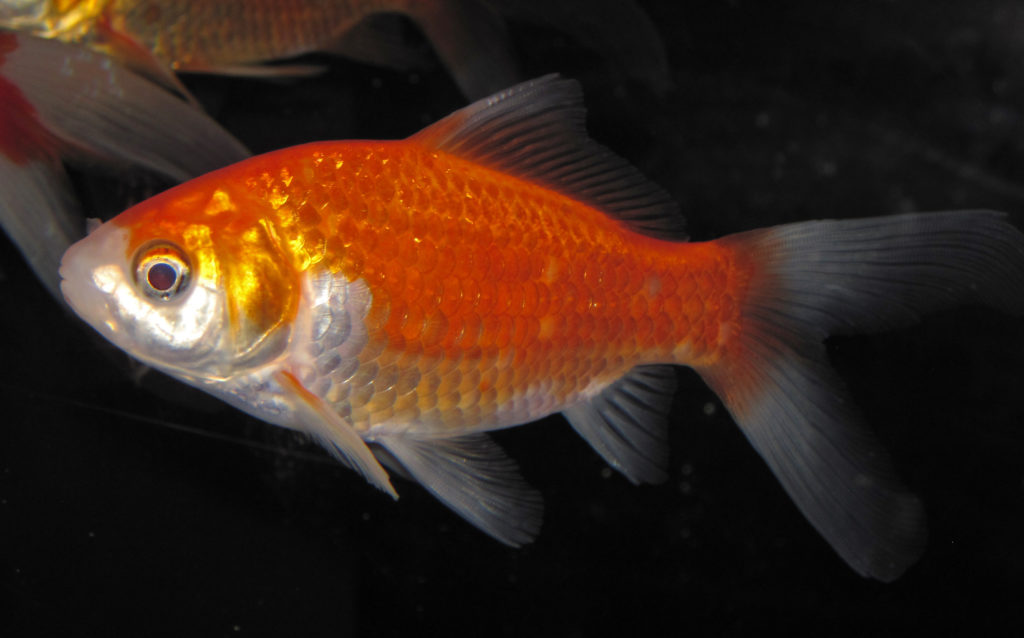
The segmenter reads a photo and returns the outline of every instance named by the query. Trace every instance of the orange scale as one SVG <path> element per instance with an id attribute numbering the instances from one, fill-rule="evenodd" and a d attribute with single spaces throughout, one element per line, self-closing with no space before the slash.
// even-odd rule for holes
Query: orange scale
<path id="1" fill-rule="evenodd" d="M 463 280 L 470 280 L 476 275 L 472 252 L 468 254 L 462 253 L 456 257 L 452 271 L 452 275 Z"/>
<path id="2" fill-rule="evenodd" d="M 731 294 L 723 294 L 720 302 L 719 311 L 719 315 L 722 320 L 729 320 L 735 317 L 736 313 L 736 303 Z"/>
<path id="3" fill-rule="evenodd" d="M 397 392 L 391 387 L 375 387 L 373 396 L 366 406 L 368 411 L 375 413 L 385 410 L 390 410 L 397 398 Z"/>
<path id="4" fill-rule="evenodd" d="M 458 337 L 453 345 L 463 350 L 469 350 L 477 346 L 480 342 L 483 326 L 479 316 L 474 314 L 467 314 L 461 320 L 461 327 Z"/>
<path id="5" fill-rule="evenodd" d="M 456 315 L 476 314 L 475 307 L 478 301 L 480 293 L 480 288 L 478 283 L 475 279 L 453 276 L 445 281 L 456 282 L 460 293 L 460 297 L 458 305 L 455 311 Z"/>
<path id="6" fill-rule="evenodd" d="M 433 348 L 442 344 L 449 332 L 449 322 L 443 314 L 435 312 L 429 315 L 425 320 L 422 334 L 420 336 L 420 342 L 424 348 Z"/>
<path id="7" fill-rule="evenodd" d="M 395 399 L 393 407 L 395 414 L 401 415 L 404 419 L 413 419 L 419 411 L 419 398 L 416 393 L 409 393 L 407 394 L 399 394 Z"/>
<path id="8" fill-rule="evenodd" d="M 492 313 L 497 314 L 510 314 L 512 303 L 512 292 L 508 283 L 504 281 L 497 281 L 493 286 L 495 294 Z"/>
<path id="9" fill-rule="evenodd" d="M 433 276 L 442 279 L 452 275 L 457 261 L 454 250 L 450 247 L 437 245 L 430 240 L 424 240 L 424 244 L 429 244 L 432 249 L 436 252 L 436 264 L 432 270 Z"/>
<path id="10" fill-rule="evenodd" d="M 410 225 L 409 213 L 404 207 L 398 206 L 387 206 L 387 225 L 393 234 L 400 235 L 406 231 Z"/>
<path id="11" fill-rule="evenodd" d="M 370 384 L 358 387 L 353 387 L 349 396 L 349 404 L 353 410 L 359 410 L 368 404 L 373 397 L 374 389 Z"/>
<path id="12" fill-rule="evenodd" d="M 695 323 L 703 317 L 705 313 L 705 306 L 704 302 L 698 299 L 693 299 L 685 305 L 680 314 L 685 317 L 691 324 Z"/>
<path id="13" fill-rule="evenodd" d="M 434 269 L 438 261 L 438 255 L 437 250 L 432 242 L 413 239 L 409 253 L 411 259 L 416 265 L 418 270 L 423 273 L 429 273 Z"/>
<path id="14" fill-rule="evenodd" d="M 634 334 L 638 343 L 643 345 L 644 347 L 648 347 L 653 343 L 654 323 L 653 319 L 649 316 L 643 316 L 634 318 Z"/>
<path id="15" fill-rule="evenodd" d="M 435 412 L 437 407 L 437 393 L 420 391 L 416 393 L 416 404 L 419 409 L 420 414 L 425 420 L 427 417 L 427 413 Z"/>
<path id="16" fill-rule="evenodd" d="M 475 251 L 475 258 L 477 266 L 484 273 L 483 278 L 492 282 L 497 282 L 501 280 L 505 272 L 505 267 L 503 251 L 492 244 L 481 244 Z"/>
<path id="17" fill-rule="evenodd" d="M 474 394 L 479 392 L 479 388 L 481 376 L 479 369 L 475 368 L 466 371 L 463 375 L 458 386 L 459 392 L 465 396 Z"/>
<path id="18" fill-rule="evenodd" d="M 480 406 L 488 411 L 492 410 L 497 403 L 497 398 L 498 394 L 496 388 L 487 388 L 489 389 L 479 391 L 478 403 Z"/>
<path id="19" fill-rule="evenodd" d="M 354 250 L 349 250 L 343 257 L 341 261 L 341 271 L 345 273 L 349 281 L 351 281 L 364 276 L 364 270 L 365 264 L 363 260 L 363 256 L 358 252 Z"/>
<path id="20" fill-rule="evenodd" d="M 665 312 L 660 312 L 653 317 L 653 329 L 652 338 L 655 345 L 659 346 L 664 344 L 670 340 L 675 327 L 675 325 L 671 318 Z"/>
<path id="21" fill-rule="evenodd" d="M 519 288 L 519 293 L 522 297 L 522 302 L 518 309 L 517 315 L 527 315 L 532 316 L 536 314 L 539 293 L 537 283 L 532 281 L 524 281 Z"/>
<path id="22" fill-rule="evenodd" d="M 301 203 L 295 212 L 299 225 L 305 228 L 311 228 L 319 225 L 321 221 L 321 216 L 318 212 L 315 207 L 308 202 Z"/>
<path id="23" fill-rule="evenodd" d="M 499 317 L 495 315 L 482 315 L 481 320 L 482 330 L 478 342 L 481 348 L 492 346 L 495 342 L 497 333 L 499 329 Z"/>
<path id="24" fill-rule="evenodd" d="M 446 421 L 452 420 L 456 423 L 461 416 L 459 409 L 459 404 L 461 400 L 461 395 L 456 391 L 446 393 L 442 393 L 438 397 L 436 405 L 438 410 L 443 414 Z"/>
<path id="25" fill-rule="evenodd" d="M 463 289 L 459 279 L 453 276 L 446 278 L 440 282 L 438 310 L 446 316 L 450 318 L 455 316 L 463 298 Z"/>
<path id="26" fill-rule="evenodd" d="M 401 326 L 399 332 L 406 340 L 411 342 L 420 340 L 425 327 L 426 319 L 425 315 L 421 307 L 417 305 L 408 306 L 402 318 Z"/>
<path id="27" fill-rule="evenodd" d="M 474 303 L 474 311 L 483 317 L 491 314 L 494 312 L 496 296 L 496 287 L 492 281 L 484 280 L 479 283 L 479 291 Z"/>
<path id="28" fill-rule="evenodd" d="M 461 382 L 462 374 L 460 367 L 456 367 L 449 370 L 441 376 L 439 384 L 435 391 L 440 395 L 450 394 L 458 388 Z"/>
<path id="29" fill-rule="evenodd" d="M 596 329 L 596 322 L 593 315 L 589 313 L 580 314 L 580 321 L 576 333 L 578 337 L 581 341 L 586 341 L 595 337 Z"/>
<path id="30" fill-rule="evenodd" d="M 498 323 L 493 345 L 498 348 L 504 350 L 510 345 L 513 334 L 513 320 L 507 315 L 501 315 L 497 317 Z"/>

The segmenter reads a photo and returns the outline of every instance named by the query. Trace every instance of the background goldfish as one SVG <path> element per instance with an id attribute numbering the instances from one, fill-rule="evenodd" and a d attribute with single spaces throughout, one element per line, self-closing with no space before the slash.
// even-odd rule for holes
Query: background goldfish
<path id="1" fill-rule="evenodd" d="M 523 19 L 563 30 L 608 59 L 615 65 L 659 90 L 667 89 L 667 71 L 662 44 L 644 12 L 628 0 L 548 3 L 534 0 L 301 0 L 297 2 L 276 2 L 264 0 L 184 1 L 136 0 L 6 0 L 0 3 L 0 25 L 45 37 L 85 44 L 119 59 L 131 67 L 184 92 L 173 72 L 192 72 L 274 77 L 308 73 L 316 69 L 308 66 L 257 67 L 261 63 L 321 51 L 334 51 L 357 59 L 406 68 L 420 66 L 428 55 L 403 35 L 398 15 L 415 22 L 465 94 L 477 98 L 517 81 L 518 66 L 505 24 L 505 18 Z"/>
<path id="2" fill-rule="evenodd" d="M 142 168 L 171 181 L 180 181 L 247 156 L 247 149 L 202 112 L 103 56 L 77 45 L 51 41 L 0 29 L 0 180 L 5 185 L 0 195 L 0 224 L 50 292 L 57 295 L 57 269 L 60 257 L 70 244 L 84 235 L 85 221 L 63 164 L 64 160 L 94 170 L 137 172 Z"/>
<path id="3" fill-rule="evenodd" d="M 4 314 L 5 354 L 20 365 L 5 367 L 4 494 L 14 548 L 3 556 L 5 586 L 18 611 L 0 622 L 63 627 L 70 613 L 78 629 L 133 625 L 160 616 L 171 631 L 210 626 L 294 631 L 298 609 L 308 633 L 397 632 L 429 624 L 457 635 L 483 629 L 559 634 L 670 624 L 696 631 L 739 631 L 752 626 L 792 631 L 885 632 L 895 627 L 997 629 L 1019 621 L 1010 602 L 1021 563 L 1019 399 L 1019 323 L 995 314 L 967 309 L 933 316 L 915 328 L 873 336 L 830 339 L 828 353 L 911 486 L 927 504 L 932 538 L 920 564 L 890 586 L 864 582 L 841 563 L 801 517 L 697 375 L 682 374 L 670 439 L 671 481 L 662 487 L 635 488 L 614 472 L 558 418 L 497 437 L 546 499 L 546 523 L 536 544 L 508 551 L 454 517 L 423 491 L 399 481 L 403 500 L 394 505 L 323 454 L 289 435 L 149 376 L 145 393 L 108 371 L 108 360 L 58 313 L 46 310 L 44 293 L 20 282 L 25 268 L 3 252 L 3 305 L 33 310 Z M 824 216 L 853 217 L 897 211 L 979 206 L 1017 212 L 1016 77 L 1011 15 L 1003 3 L 871 6 L 837 15 L 800 2 L 786 16 L 746 4 L 650 6 L 671 47 L 679 92 L 662 105 L 629 88 L 618 95 L 586 57 L 548 32 L 517 33 L 532 52 L 524 67 L 533 76 L 556 67 L 584 79 L 591 129 L 602 142 L 626 155 L 682 202 L 692 236 L 706 238 L 764 225 Z M 402 137 L 464 104 L 441 74 L 421 74 L 417 85 L 400 75 L 343 64 L 338 72 L 284 96 L 235 81 L 196 79 L 190 85 L 214 95 L 229 128 L 252 146 L 263 149 L 320 137 Z M 244 438 L 260 448 L 220 442 L 149 424 L 134 415 Z M 326 109 L 301 109 L 336 93 L 342 69 L 351 83 Z M 40 349 L 40 342 L 64 354 L 58 367 Z M 662 118 L 656 140 L 639 124 Z"/>

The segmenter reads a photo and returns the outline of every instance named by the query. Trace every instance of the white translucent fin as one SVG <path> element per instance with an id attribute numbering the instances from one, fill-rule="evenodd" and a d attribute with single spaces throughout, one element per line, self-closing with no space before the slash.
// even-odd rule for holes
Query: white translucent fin
<path id="1" fill-rule="evenodd" d="M 358 472 L 370 483 L 397 499 L 398 495 L 392 486 L 388 475 L 367 445 L 351 426 L 319 398 L 310 392 L 289 372 L 278 372 L 274 377 L 279 384 L 292 398 L 293 404 L 301 416 L 301 425 L 344 464 Z"/>
<path id="2" fill-rule="evenodd" d="M 362 62 L 402 70 L 406 70 L 424 67 L 430 55 L 425 43 L 410 42 L 404 33 L 406 24 L 399 14 L 374 14 L 366 17 L 339 36 L 336 42 L 321 48 L 326 52 L 332 53 Z"/>
<path id="3" fill-rule="evenodd" d="M 900 576 L 922 553 L 927 535 L 922 504 L 898 479 L 888 455 L 864 423 L 828 363 L 822 339 L 829 333 L 875 330 L 906 324 L 923 312 L 961 303 L 983 302 L 1018 313 L 1024 311 L 1024 237 L 998 213 L 965 211 L 842 221 L 807 222 L 734 235 L 718 240 L 749 264 L 749 290 L 740 303 L 741 316 L 735 338 L 723 346 L 720 361 L 697 369 L 720 398 L 802 512 L 838 553 L 857 573 L 888 582 Z"/>
<path id="4" fill-rule="evenodd" d="M 440 150 L 554 189 L 578 201 L 597 208 L 622 221 L 632 230 L 667 239 L 685 239 L 683 219 L 676 205 L 663 190 L 650 182 L 625 161 L 588 138 L 584 126 L 585 112 L 578 82 L 549 75 L 502 91 L 453 113 L 409 138 L 428 147 Z"/>
<path id="5" fill-rule="evenodd" d="M 235 138 L 198 109 L 102 55 L 78 46 L 18 34 L 16 48 L 6 54 L 0 73 L 18 89 L 37 111 L 39 120 L 62 144 L 64 152 L 73 150 L 115 162 L 143 166 L 179 182 L 245 158 L 250 154 Z"/>
<path id="6" fill-rule="evenodd" d="M 61 258 L 69 246 L 84 235 L 82 218 L 64 170 L 56 159 L 40 158 L 16 163 L 0 152 L 0 226 L 20 251 L 37 276 L 52 295 L 63 303 L 59 287 L 60 282 L 59 269 Z"/>
<path id="7" fill-rule="evenodd" d="M 659 483 L 667 478 L 666 468 L 668 459 L 667 436 L 667 420 L 676 387 L 676 373 L 671 366 L 643 366 L 632 369 L 627 375 L 608 386 L 592 399 L 567 408 L 563 413 L 572 426 L 608 463 L 634 483 Z"/>
<path id="8" fill-rule="evenodd" d="M 394 435 L 382 437 L 376 441 L 387 449 L 408 473 L 440 500 L 470 523 L 505 544 L 516 547 L 532 541 L 540 529 L 543 511 L 542 497 L 522 479 L 516 464 L 487 435 L 479 434 L 447 439 L 426 439 L 405 435 Z"/>
<path id="9" fill-rule="evenodd" d="M 405 10 L 408 16 L 417 23 L 464 94 L 471 99 L 477 99 L 509 86 L 521 79 L 513 55 L 504 20 L 499 14 L 476 0 L 448 1 L 406 3 Z"/>

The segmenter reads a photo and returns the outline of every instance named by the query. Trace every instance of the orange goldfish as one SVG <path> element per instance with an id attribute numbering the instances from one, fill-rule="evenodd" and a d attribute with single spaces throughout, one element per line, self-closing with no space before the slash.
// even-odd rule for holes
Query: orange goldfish
<path id="1" fill-rule="evenodd" d="M 0 30 L 0 184 L 0 224 L 19 248 L 42 282 L 60 299 L 58 269 L 63 251 L 85 234 L 85 222 L 62 164 L 63 160 L 114 167 L 140 166 L 178 182 L 247 157 L 249 153 L 238 141 L 198 109 L 95 52 L 73 45 Z"/>
<path id="2" fill-rule="evenodd" d="M 631 2 L 603 1 L 596 7 L 591 0 L 556 7 L 534 0 L 357 0 L 295 0 L 288 2 L 259 0 L 0 0 L 0 26 L 22 30 L 43 37 L 85 44 L 114 57 L 132 68 L 187 94 L 173 74 L 177 71 L 273 77 L 315 71 L 309 66 L 256 66 L 261 63 L 326 50 L 391 66 L 410 67 L 423 55 L 411 49 L 386 20 L 400 14 L 412 20 L 422 31 L 465 94 L 478 98 L 518 80 L 518 72 L 503 16 L 510 15 L 566 29 L 591 48 L 605 52 L 660 91 L 668 85 L 667 66 L 661 42 L 647 16 Z"/>
<path id="3" fill-rule="evenodd" d="M 898 577 L 924 551 L 924 507 L 897 479 L 886 453 L 863 424 L 826 360 L 825 335 L 889 328 L 915 321 L 920 313 L 962 302 L 985 302 L 1016 313 L 1024 311 L 1024 237 L 997 212 L 969 211 L 799 223 L 742 233 L 703 243 L 686 243 L 676 208 L 663 191 L 586 136 L 579 85 L 551 76 L 508 89 L 461 110 L 403 141 L 325 141 L 272 152 L 202 176 L 128 209 L 70 248 L 61 263 L 62 290 L 71 307 L 108 340 L 147 363 L 276 425 L 307 432 L 370 482 L 395 497 L 387 468 L 403 471 L 476 527 L 512 546 L 530 541 L 539 530 L 542 502 L 487 433 L 560 412 L 606 461 L 636 484 L 666 478 L 666 421 L 675 384 L 673 365 L 691 366 L 706 380 L 813 526 L 859 574 L 887 581 Z"/>

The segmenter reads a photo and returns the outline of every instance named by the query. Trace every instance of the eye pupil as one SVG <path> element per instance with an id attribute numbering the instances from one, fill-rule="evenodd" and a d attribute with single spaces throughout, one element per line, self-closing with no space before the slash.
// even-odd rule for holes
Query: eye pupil
<path id="1" fill-rule="evenodd" d="M 147 281 L 152 288 L 158 291 L 165 292 L 173 288 L 178 278 L 178 272 L 173 266 L 167 263 L 160 262 L 152 265 L 148 270 L 147 275 Z"/>

